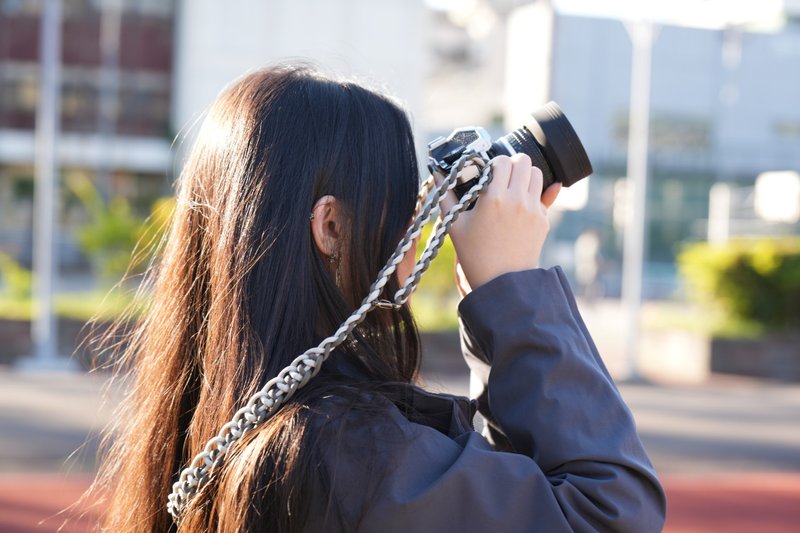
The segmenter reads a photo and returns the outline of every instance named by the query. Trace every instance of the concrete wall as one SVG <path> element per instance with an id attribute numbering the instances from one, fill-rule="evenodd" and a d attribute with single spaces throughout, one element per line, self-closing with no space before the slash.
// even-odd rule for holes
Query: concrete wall
<path id="1" fill-rule="evenodd" d="M 173 122 L 178 130 L 195 120 L 210 104 L 223 87 L 249 70 L 287 59 L 308 60 L 336 73 L 356 77 L 374 85 L 384 85 L 389 92 L 404 101 L 412 113 L 418 113 L 421 105 L 425 62 L 424 45 L 427 11 L 423 0 L 302 0 L 274 2 L 259 0 L 179 0 L 177 20 L 173 113 Z"/>

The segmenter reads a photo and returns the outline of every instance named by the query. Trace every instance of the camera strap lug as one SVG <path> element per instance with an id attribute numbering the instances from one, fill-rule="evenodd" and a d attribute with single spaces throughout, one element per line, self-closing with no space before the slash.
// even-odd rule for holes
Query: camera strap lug
<path id="1" fill-rule="evenodd" d="M 396 310 L 401 308 L 401 304 L 399 304 L 383 299 L 382 299 L 375 302 L 375 307 L 379 308 L 384 309 Z"/>

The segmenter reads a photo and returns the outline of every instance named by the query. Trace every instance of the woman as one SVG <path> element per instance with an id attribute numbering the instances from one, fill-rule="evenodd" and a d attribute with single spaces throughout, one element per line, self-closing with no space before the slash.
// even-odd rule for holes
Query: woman
<path id="1" fill-rule="evenodd" d="M 419 366 L 418 336 L 408 307 L 373 310 L 316 376 L 273 416 L 233 446 L 174 526 L 164 504 L 178 473 L 245 401 L 298 355 L 332 333 L 359 303 L 412 220 L 419 186 L 415 147 L 407 117 L 394 103 L 353 83 L 327 79 L 306 68 L 278 67 L 251 73 L 226 90 L 212 106 L 181 176 L 175 215 L 158 264 L 150 274 L 152 300 L 147 315 L 124 349 L 135 376 L 96 487 L 108 496 L 104 526 L 110 531 L 449 531 L 657 531 L 663 522 L 664 495 L 638 438 L 632 420 L 583 325 L 561 271 L 535 269 L 548 228 L 545 212 L 558 193 L 558 185 L 542 192 L 542 176 L 526 156 L 494 160 L 492 181 L 472 211 L 463 214 L 450 233 L 460 259 L 462 343 L 469 365 L 483 387 L 477 402 L 426 393 L 412 385 Z M 414 266 L 412 249 L 384 290 L 392 295 Z M 475 406 L 487 418 L 487 438 L 471 430 Z M 441 202 L 446 210 L 455 202 L 452 193 Z"/>

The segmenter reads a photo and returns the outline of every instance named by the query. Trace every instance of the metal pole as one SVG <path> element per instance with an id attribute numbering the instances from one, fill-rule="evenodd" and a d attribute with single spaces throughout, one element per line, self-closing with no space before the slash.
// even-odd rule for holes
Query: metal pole
<path id="1" fill-rule="evenodd" d="M 711 187 L 709 195 L 709 212 L 708 217 L 707 240 L 712 244 L 719 245 L 723 245 L 728 242 L 730 233 L 730 218 L 732 189 L 730 185 L 726 183 L 716 183 Z"/>
<path id="2" fill-rule="evenodd" d="M 36 123 L 36 152 L 35 169 L 36 177 L 34 199 L 34 257 L 36 310 L 32 330 L 32 338 L 34 346 L 34 359 L 31 366 L 43 368 L 54 367 L 57 362 L 57 326 L 53 312 L 53 297 L 57 255 L 55 249 L 58 210 L 57 193 L 57 159 L 56 148 L 57 136 L 60 126 L 60 65 L 61 43 L 61 0 L 44 0 L 42 7 L 40 67 L 40 92 Z"/>
<path id="3" fill-rule="evenodd" d="M 638 357 L 640 333 L 640 318 L 642 299 L 642 282 L 645 251 L 646 225 L 646 208 L 649 140 L 649 121 L 652 51 L 654 36 L 653 24 L 648 21 L 640 20 L 625 24 L 632 42 L 631 86 L 628 138 L 627 187 L 627 211 L 624 240 L 622 294 L 627 317 L 626 360 L 629 380 L 639 379 Z"/>
<path id="4" fill-rule="evenodd" d="M 97 170 L 97 187 L 104 199 L 108 200 L 110 194 L 111 162 L 117 118 L 118 100 L 120 83 L 119 60 L 121 33 L 122 6 L 120 0 L 106 0 L 102 5 L 100 41 L 101 59 L 101 67 L 99 75 L 99 83 L 100 91 L 97 126 L 97 139 L 99 144 Z"/>

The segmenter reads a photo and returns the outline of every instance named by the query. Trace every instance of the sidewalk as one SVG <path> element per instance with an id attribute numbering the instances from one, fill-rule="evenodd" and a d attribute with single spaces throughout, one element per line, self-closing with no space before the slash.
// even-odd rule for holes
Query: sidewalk
<path id="1" fill-rule="evenodd" d="M 800 519 L 800 386 L 741 379 L 715 379 L 703 386 L 660 386 L 624 384 L 620 387 L 636 418 L 643 439 L 667 489 L 669 505 L 667 531 L 679 533 L 708 532 L 796 532 Z M 96 433 L 109 419 L 111 405 L 101 403 L 103 377 L 80 374 L 16 374 L 0 370 L 0 531 L 5 533 L 54 532 L 64 520 L 54 515 L 74 502 L 90 483 L 97 440 L 88 436 Z M 428 365 L 424 376 L 430 388 L 465 393 L 468 381 L 463 367 Z M 68 533 L 88 531 L 93 518 L 90 513 L 83 521 L 68 524 L 62 531 Z M 68 456 L 82 445 L 82 452 L 67 461 Z"/>

